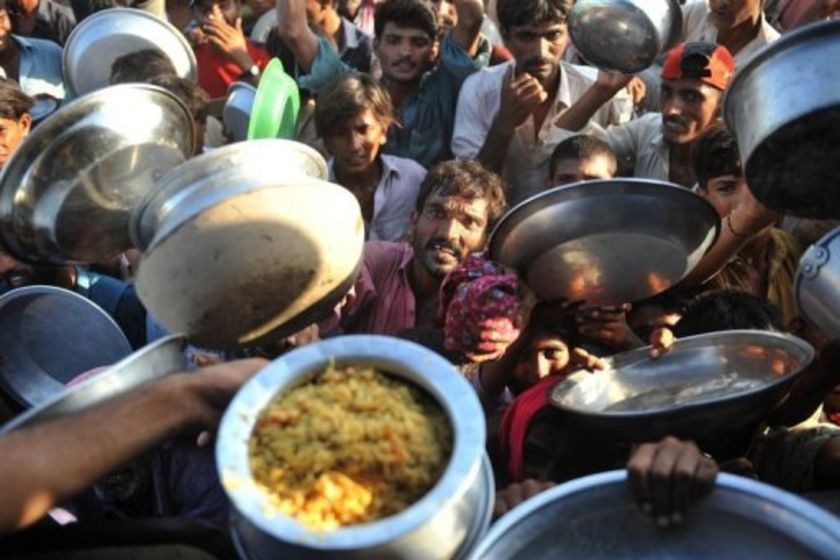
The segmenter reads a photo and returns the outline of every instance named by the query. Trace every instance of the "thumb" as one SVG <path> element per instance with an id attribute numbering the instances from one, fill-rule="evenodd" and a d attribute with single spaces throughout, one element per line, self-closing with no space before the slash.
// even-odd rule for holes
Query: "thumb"
<path id="1" fill-rule="evenodd" d="M 514 80 L 515 70 L 515 64 L 509 67 L 504 76 L 503 83 L 503 87 L 509 87 Z"/>
<path id="2" fill-rule="evenodd" d="M 241 17 L 237 17 L 237 18 L 235 22 L 235 28 L 238 30 L 236 31 L 242 32 L 242 21 Z"/>

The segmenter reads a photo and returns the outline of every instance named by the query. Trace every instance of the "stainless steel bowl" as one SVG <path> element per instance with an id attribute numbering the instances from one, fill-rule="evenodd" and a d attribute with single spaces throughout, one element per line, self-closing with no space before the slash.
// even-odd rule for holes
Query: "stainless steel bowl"
<path id="1" fill-rule="evenodd" d="M 611 471 L 578 479 L 551 489 L 527 501 L 504 516 L 494 525 L 470 560 L 485 560 L 571 558 L 601 559 L 626 558 L 672 559 L 681 558 L 737 559 L 742 558 L 780 559 L 835 559 L 840 549 L 840 520 L 826 511 L 792 494 L 746 478 L 727 474 L 719 474 L 714 491 L 690 510 L 684 526 L 661 531 L 650 518 L 642 513 L 631 495 L 625 471 Z"/>
<path id="2" fill-rule="evenodd" d="M 771 412 L 786 395 L 797 374 L 810 364 L 815 352 L 809 344 L 792 335 L 763 331 L 724 331 L 678 339 L 668 353 L 657 359 L 650 358 L 648 348 L 622 353 L 608 359 L 609 369 L 592 374 L 586 371 L 576 372 L 554 387 L 551 394 L 552 403 L 575 420 L 594 429 L 602 430 L 625 441 L 650 441 L 669 435 L 690 439 L 706 439 L 717 433 L 731 432 L 756 423 Z"/>
<path id="3" fill-rule="evenodd" d="M 158 87 L 138 84 L 126 84 L 103 89 L 76 100 L 60 109 L 37 127 L 16 151 L 0 176 L 0 240 L 15 257 L 22 261 L 54 263 L 103 261 L 132 246 L 129 234 L 129 218 L 136 205 L 153 187 L 155 182 L 167 171 L 186 160 L 193 150 L 192 118 L 188 110 L 176 96 Z"/>
<path id="4" fill-rule="evenodd" d="M 90 370 L 115 363 L 131 353 L 131 346 L 120 328 L 108 314 L 94 303 L 73 292 L 52 286 L 29 286 L 11 290 L 0 298 L 0 386 L 18 402 L 28 407 L 41 405 L 66 391 L 65 385 L 75 377 Z"/>
<path id="5" fill-rule="evenodd" d="M 836 179 L 840 174 L 840 88 L 826 85 L 840 83 L 840 65 L 826 62 L 840 60 L 840 21 L 808 25 L 786 34 L 766 48 L 737 72 L 728 89 L 724 101 L 725 120 L 737 138 L 749 188 L 764 205 L 786 214 L 816 218 L 840 218 L 840 185 Z"/>
<path id="6" fill-rule="evenodd" d="M 228 95 L 223 110 L 222 116 L 225 129 L 231 136 L 235 142 L 238 142 L 247 140 L 250 118 L 256 95 L 256 88 L 249 84 L 241 82 L 234 82 L 228 89 Z"/>
<path id="7" fill-rule="evenodd" d="M 126 392 L 145 382 L 185 369 L 186 363 L 184 352 L 186 344 L 185 337 L 178 335 L 170 335 L 142 348 L 100 373 L 75 385 L 65 387 L 52 398 L 14 418 L 0 428 L 0 434 L 6 433 L 78 412 L 105 400 Z"/>
<path id="8" fill-rule="evenodd" d="M 158 50 L 169 59 L 178 75 L 191 81 L 197 80 L 197 65 L 193 51 L 186 39 L 180 31 L 163 19 L 143 10 L 128 8 L 110 8 L 92 14 L 79 23 L 69 35 L 63 50 L 62 67 L 65 83 L 75 97 L 109 86 L 113 61 L 124 55 L 146 49 Z"/>
<path id="9" fill-rule="evenodd" d="M 798 313 L 815 325 L 824 333 L 832 338 L 840 338 L 840 228 L 836 228 L 823 237 L 808 249 L 800 260 L 794 288 Z"/>
<path id="10" fill-rule="evenodd" d="M 483 467 L 485 438 L 484 415 L 474 391 L 446 359 L 412 342 L 382 336 L 347 336 L 330 339 L 298 349 L 277 360 L 260 372 L 238 392 L 222 418 L 216 448 L 217 466 L 234 510 L 236 536 L 250 559 L 259 560 L 274 558 L 356 558 L 447 559 L 465 552 L 462 547 L 488 526 L 494 499 L 486 494 L 492 486 L 492 475 Z M 420 500 L 402 512 L 382 520 L 325 532 L 314 532 L 282 514 L 266 517 L 267 498 L 256 486 L 251 475 L 248 456 L 248 442 L 258 414 L 277 393 L 306 382 L 333 360 L 339 365 L 347 363 L 370 365 L 414 383 L 432 395 L 447 412 L 454 434 L 454 446 L 450 462 L 438 483 Z"/>
<path id="11" fill-rule="evenodd" d="M 682 34 L 683 20 L 681 6 L 676 0 L 576 0 L 569 17 L 569 30 L 572 42 L 583 57 L 596 67 L 609 71 L 636 73 L 650 66 L 659 55 L 663 54 L 678 42 Z"/>
<path id="12" fill-rule="evenodd" d="M 702 198 L 681 187 L 668 183 L 638 179 L 619 179 L 606 181 L 593 181 L 555 188 L 537 195 L 517 205 L 502 218 L 491 234 L 489 245 L 490 254 L 494 260 L 519 270 L 530 287 L 543 299 L 584 300 L 594 305 L 607 305 L 636 301 L 666 290 L 681 280 L 696 264 L 716 239 L 719 228 L 719 219 L 713 207 Z"/>

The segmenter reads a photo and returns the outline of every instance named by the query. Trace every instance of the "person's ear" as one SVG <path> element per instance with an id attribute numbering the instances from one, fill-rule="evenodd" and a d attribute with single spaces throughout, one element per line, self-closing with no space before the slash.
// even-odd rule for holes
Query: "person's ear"
<path id="1" fill-rule="evenodd" d="M 24 113 L 18 121 L 19 126 L 23 129 L 23 135 L 25 136 L 30 132 L 32 123 L 32 116 L 28 113 Z"/>
<path id="2" fill-rule="evenodd" d="M 438 59 L 440 47 L 440 43 L 438 40 L 434 40 L 431 47 L 429 55 L 429 60 L 434 61 Z"/>

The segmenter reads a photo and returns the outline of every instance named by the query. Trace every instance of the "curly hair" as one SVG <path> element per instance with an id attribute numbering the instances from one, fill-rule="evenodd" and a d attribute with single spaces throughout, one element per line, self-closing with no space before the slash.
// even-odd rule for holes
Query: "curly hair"
<path id="1" fill-rule="evenodd" d="M 498 175 L 484 168 L 479 162 L 472 160 L 450 160 L 438 164 L 430 168 L 420 187 L 416 203 L 416 211 L 421 214 L 428 198 L 433 194 L 444 196 L 455 196 L 470 200 L 480 199 L 487 200 L 488 206 L 488 227 L 492 226 L 503 214 L 506 209 L 506 203 L 502 180 Z"/>

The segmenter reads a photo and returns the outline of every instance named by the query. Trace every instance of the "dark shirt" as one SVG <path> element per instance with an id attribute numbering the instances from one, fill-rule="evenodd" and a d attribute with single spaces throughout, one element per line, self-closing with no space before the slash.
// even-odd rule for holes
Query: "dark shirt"
<path id="1" fill-rule="evenodd" d="M 38 11 L 34 28 L 26 36 L 54 41 L 63 46 L 76 23 L 76 17 L 70 5 L 59 0 L 39 0 Z M 15 34 L 24 35 L 18 31 L 18 26 L 15 22 L 14 29 Z"/>

